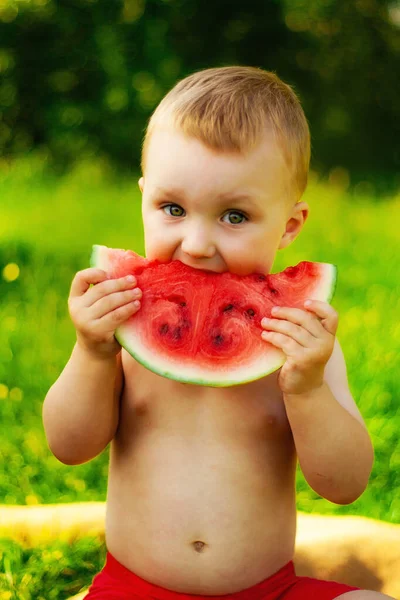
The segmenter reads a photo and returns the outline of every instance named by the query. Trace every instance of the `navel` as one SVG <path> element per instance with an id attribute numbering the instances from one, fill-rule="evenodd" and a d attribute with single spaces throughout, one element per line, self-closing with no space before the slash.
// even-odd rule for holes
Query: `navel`
<path id="1" fill-rule="evenodd" d="M 192 544 L 196 552 L 200 553 L 204 550 L 206 545 L 204 542 L 200 541 L 194 541 Z"/>

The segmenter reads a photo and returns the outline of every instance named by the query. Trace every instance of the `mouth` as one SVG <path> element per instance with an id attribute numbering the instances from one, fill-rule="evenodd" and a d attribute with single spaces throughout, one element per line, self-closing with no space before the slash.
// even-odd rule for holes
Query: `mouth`
<path id="1" fill-rule="evenodd" d="M 180 262 L 186 266 L 187 266 L 194 269 L 205 272 L 217 273 L 221 273 L 224 271 L 212 269 L 204 267 L 205 266 L 191 264 L 179 259 L 178 258 L 179 262 Z"/>

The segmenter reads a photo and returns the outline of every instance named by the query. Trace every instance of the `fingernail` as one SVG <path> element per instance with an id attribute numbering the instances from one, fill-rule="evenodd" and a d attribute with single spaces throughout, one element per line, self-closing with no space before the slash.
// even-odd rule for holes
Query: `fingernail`
<path id="1" fill-rule="evenodd" d="M 126 277 L 127 281 L 132 282 L 136 281 L 135 280 L 135 277 L 133 275 L 129 275 Z"/>
<path id="2" fill-rule="evenodd" d="M 312 302 L 311 300 L 307 300 L 304 302 L 304 306 L 309 306 L 313 303 Z"/>

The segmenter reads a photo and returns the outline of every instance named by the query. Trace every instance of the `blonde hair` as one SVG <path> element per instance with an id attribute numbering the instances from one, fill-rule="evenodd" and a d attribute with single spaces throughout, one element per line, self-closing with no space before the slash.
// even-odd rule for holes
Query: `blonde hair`
<path id="1" fill-rule="evenodd" d="M 160 125 L 171 124 L 187 135 L 197 139 L 213 150 L 246 152 L 254 148 L 259 142 L 267 129 L 271 128 L 281 149 L 290 172 L 297 199 L 301 197 L 307 185 L 310 156 L 310 136 L 308 124 L 300 103 L 292 87 L 286 84 L 275 74 L 256 67 L 235 66 L 199 70 L 178 82 L 160 102 L 150 119 L 143 142 L 141 167 L 144 174 L 147 149 L 153 131 Z"/>

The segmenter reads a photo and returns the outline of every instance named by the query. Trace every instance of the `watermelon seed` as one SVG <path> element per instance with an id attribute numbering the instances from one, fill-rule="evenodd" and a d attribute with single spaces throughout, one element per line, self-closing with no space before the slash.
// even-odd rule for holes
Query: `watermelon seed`
<path id="1" fill-rule="evenodd" d="M 178 304 L 183 307 L 184 306 L 187 304 L 183 297 L 178 295 L 171 295 L 168 299 L 169 301 L 173 303 Z"/>
<path id="2" fill-rule="evenodd" d="M 264 281 L 266 280 L 266 276 L 261 274 L 257 276 L 257 280 L 260 281 Z"/>
<path id="3" fill-rule="evenodd" d="M 231 304 L 227 305 L 225 308 L 224 306 L 223 312 L 227 312 L 233 309 L 234 308 L 233 304 Z"/>
<path id="4" fill-rule="evenodd" d="M 251 308 L 250 308 L 246 310 L 246 314 L 250 317 L 253 317 L 255 315 L 255 311 Z"/>
<path id="5" fill-rule="evenodd" d="M 224 339 L 222 335 L 220 334 L 219 334 L 215 336 L 214 341 L 215 345 L 219 346 L 220 345 L 223 343 Z"/>
<path id="6" fill-rule="evenodd" d="M 273 294 L 278 294 L 278 291 L 275 289 L 269 286 L 269 291 Z"/>
<path id="7" fill-rule="evenodd" d="M 167 334 L 169 330 L 169 325 L 166 323 L 165 323 L 160 326 L 159 331 L 160 334 L 163 335 Z"/>

